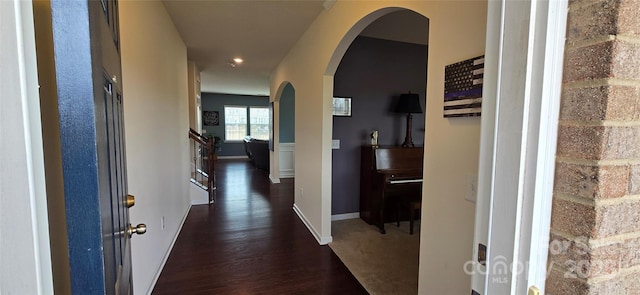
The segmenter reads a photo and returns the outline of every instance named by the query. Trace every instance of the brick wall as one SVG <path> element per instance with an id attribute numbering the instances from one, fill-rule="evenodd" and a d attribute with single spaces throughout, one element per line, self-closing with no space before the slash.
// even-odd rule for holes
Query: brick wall
<path id="1" fill-rule="evenodd" d="M 640 0 L 612 1 L 570 0 L 560 118 L 549 258 L 549 275 L 547 281 L 546 294 L 640 294 Z"/>

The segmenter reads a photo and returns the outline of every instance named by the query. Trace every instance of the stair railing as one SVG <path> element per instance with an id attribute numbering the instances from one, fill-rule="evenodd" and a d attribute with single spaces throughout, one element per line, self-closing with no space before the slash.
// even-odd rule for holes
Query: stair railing
<path id="1" fill-rule="evenodd" d="M 215 169 L 214 148 L 215 140 L 212 138 L 208 138 L 190 128 L 189 131 L 189 137 L 191 144 L 191 182 L 195 184 L 208 192 L 209 204 L 213 204 L 215 201 Z"/>

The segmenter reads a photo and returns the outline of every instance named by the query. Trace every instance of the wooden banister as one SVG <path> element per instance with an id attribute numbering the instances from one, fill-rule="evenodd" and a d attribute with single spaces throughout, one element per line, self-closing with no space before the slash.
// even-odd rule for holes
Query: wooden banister
<path id="1" fill-rule="evenodd" d="M 214 156 L 215 152 L 214 150 L 215 142 L 215 138 L 208 138 L 204 136 L 196 131 L 190 128 L 189 131 L 189 138 L 193 140 L 194 142 L 199 144 L 206 149 L 207 153 L 207 158 L 206 167 L 207 177 L 208 181 L 207 186 L 208 195 L 210 204 L 213 204 L 215 200 L 214 198 L 215 182 L 215 167 Z"/>
<path id="2" fill-rule="evenodd" d="M 189 131 L 189 138 L 191 138 L 195 140 L 197 142 L 203 145 L 207 145 L 207 141 L 209 141 L 210 140 L 196 131 L 190 128 Z"/>
<path id="3" fill-rule="evenodd" d="M 214 147 L 214 143 L 215 139 L 211 138 L 211 139 L 207 141 L 208 160 L 207 162 L 208 166 L 207 171 L 209 175 L 208 180 L 208 188 L 209 204 L 213 204 L 215 200 L 214 197 L 214 190 L 216 189 L 215 184 L 215 178 Z"/>

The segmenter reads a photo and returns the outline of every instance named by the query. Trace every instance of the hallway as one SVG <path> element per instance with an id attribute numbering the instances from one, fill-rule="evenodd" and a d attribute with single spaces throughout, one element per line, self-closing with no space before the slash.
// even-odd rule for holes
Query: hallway
<path id="1" fill-rule="evenodd" d="M 216 162 L 217 180 L 217 202 L 214 206 L 201 205 L 192 207 L 173 249 L 152 293 L 154 294 L 368 294 L 328 246 L 320 246 L 293 211 L 293 179 L 282 179 L 282 184 L 271 184 L 268 178 L 268 172 L 255 169 L 247 160 L 220 160 Z"/>

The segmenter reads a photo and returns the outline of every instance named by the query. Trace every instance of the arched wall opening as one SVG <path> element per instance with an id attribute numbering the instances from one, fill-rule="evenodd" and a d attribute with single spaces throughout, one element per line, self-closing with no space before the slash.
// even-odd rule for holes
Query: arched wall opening
<path id="1" fill-rule="evenodd" d="M 324 10 L 271 74 L 272 97 L 286 80 L 295 85 L 296 94 L 295 137 L 295 199 L 294 210 L 321 245 L 331 242 L 332 138 L 332 103 L 335 71 L 348 46 L 364 28 L 382 15 L 402 9 L 412 10 L 430 19 L 429 56 L 425 113 L 425 138 L 427 142 L 425 150 L 423 196 L 429 199 L 431 206 L 423 208 L 421 229 L 419 286 L 422 293 L 469 293 L 470 279 L 463 269 L 464 264 L 471 259 L 473 239 L 475 205 L 465 200 L 467 193 L 463 184 L 466 176 L 477 173 L 480 122 L 479 118 L 465 118 L 454 120 L 443 118 L 444 66 L 483 54 L 484 49 L 487 3 L 483 1 L 337 1 L 331 9 Z"/>
<path id="2" fill-rule="evenodd" d="M 290 81 L 283 81 L 274 93 L 270 100 L 270 106 L 272 109 L 272 133 L 271 143 L 272 148 L 270 152 L 269 162 L 269 177 L 273 183 L 280 183 L 280 178 L 293 178 L 295 175 L 295 112 L 295 89 Z"/>
<path id="3" fill-rule="evenodd" d="M 413 141 L 416 147 L 424 147 L 424 113 L 426 86 L 428 27 L 428 19 L 412 11 L 401 9 L 381 16 L 364 29 L 352 42 L 342 59 L 334 75 L 334 97 L 349 97 L 351 104 L 351 114 L 347 116 L 333 116 L 332 139 L 336 144 L 332 152 L 332 220 L 352 218 L 360 216 L 369 223 L 373 221 L 368 218 L 371 207 L 362 205 L 361 190 L 358 184 L 361 179 L 361 151 L 371 146 L 371 133 L 375 130 L 378 134 L 378 144 L 385 147 L 401 145 L 405 137 L 407 113 L 395 113 L 395 106 L 400 95 L 409 92 L 419 95 L 421 113 L 413 114 Z"/>
<path id="4" fill-rule="evenodd" d="M 272 139 L 274 148 L 271 158 L 271 176 L 272 181 L 277 182 L 282 178 L 294 178 L 295 172 L 295 87 L 287 81 L 282 83 L 276 94 L 273 104 L 273 116 L 274 130 Z"/>
<path id="5" fill-rule="evenodd" d="M 411 228 L 409 221 L 410 202 L 421 200 L 421 183 L 395 185 L 385 193 L 384 202 L 380 202 L 381 183 L 367 163 L 376 164 L 372 160 L 376 150 L 397 151 L 396 156 L 415 154 L 423 155 L 425 124 L 424 114 L 427 74 L 428 35 L 429 19 L 411 10 L 400 9 L 380 16 L 364 29 L 350 44 L 333 76 L 335 97 L 349 97 L 351 109 L 349 116 L 333 116 L 332 140 L 337 144 L 332 149 L 331 217 L 332 249 L 354 273 L 366 288 L 381 294 L 391 293 L 416 294 L 418 285 L 418 260 L 411 258 L 419 256 L 419 241 L 420 219 L 415 220 Z M 415 148 L 388 149 L 401 146 L 405 138 L 407 113 L 396 113 L 399 96 L 408 92 L 419 95 L 420 113 L 413 114 L 412 135 Z M 393 166 L 407 172 L 413 167 L 423 167 L 423 162 L 399 163 L 394 161 Z M 388 269 L 395 269 L 392 273 L 377 272 L 375 265 L 383 265 Z M 421 173 L 406 174 L 407 180 L 417 180 L 423 178 Z M 374 263 L 367 263 L 367 257 L 375 252 L 380 258 Z M 377 134 L 377 148 L 372 147 L 371 134 L 375 130 Z M 369 266 L 368 275 L 362 275 L 361 268 Z M 401 251 L 383 251 L 391 248 L 401 248 Z M 361 252 L 351 252 L 355 246 Z M 379 233 L 384 229 L 385 234 Z"/>

